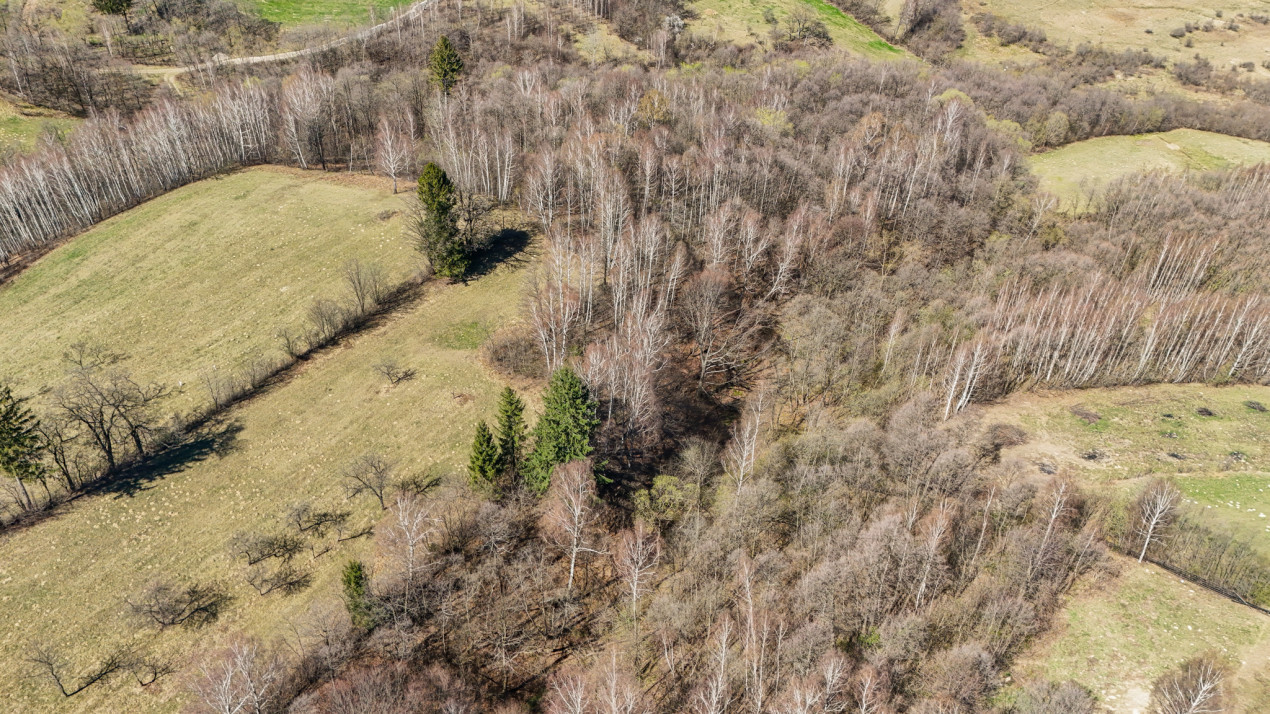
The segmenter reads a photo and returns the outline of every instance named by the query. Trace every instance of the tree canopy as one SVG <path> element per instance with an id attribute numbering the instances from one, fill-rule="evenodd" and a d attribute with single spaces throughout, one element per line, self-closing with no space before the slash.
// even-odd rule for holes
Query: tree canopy
<path id="1" fill-rule="evenodd" d="M 544 493 L 550 485 L 551 470 L 557 465 L 587 458 L 593 451 L 593 440 L 600 421 L 597 416 L 597 404 L 583 380 L 570 367 L 562 367 L 553 373 L 543 398 L 544 410 L 533 431 L 533 449 L 526 459 L 523 470 L 524 483 L 535 493 Z"/>

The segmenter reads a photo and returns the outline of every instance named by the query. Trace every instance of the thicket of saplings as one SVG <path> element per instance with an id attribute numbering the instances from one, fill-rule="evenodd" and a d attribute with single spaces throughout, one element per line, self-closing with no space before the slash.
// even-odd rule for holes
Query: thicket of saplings
<path id="1" fill-rule="evenodd" d="M 371 702 L 482 707 L 540 699 L 557 711 L 695 711 L 983 708 L 1002 684 L 999 672 L 1052 615 L 1060 596 L 1080 575 L 1107 568 L 1103 542 L 1152 549 L 1175 532 L 1176 504 L 1146 495 L 1116 531 L 1075 486 L 996 459 L 1000 448 L 1022 437 L 1006 427 L 975 429 L 970 404 L 1035 384 L 1065 387 L 1168 381 L 1257 381 L 1269 370 L 1263 274 L 1244 261 L 1257 252 L 1269 173 L 1255 169 L 1187 180 L 1151 177 L 1121 183 L 1079 220 L 1059 216 L 1023 167 L 1015 137 L 1002 133 L 941 73 L 806 54 L 807 66 L 774 60 L 760 73 L 731 72 L 716 64 L 670 75 L 654 67 L 578 67 L 554 24 L 515 9 L 469 14 L 455 43 L 469 69 L 458 78 L 420 71 L 419 46 L 432 47 L 444 25 L 430 24 L 372 42 L 334 75 L 315 68 L 244 87 L 231 80 L 208 99 L 147 109 L 137 121 L 173 140 L 169 155 L 293 161 L 305 165 L 400 172 L 385 145 L 400 141 L 436 162 L 419 210 L 425 247 L 461 240 L 462 195 L 517 202 L 543 230 L 541 262 L 525 303 L 526 332 L 489 347 L 492 363 L 530 347 L 552 379 L 523 460 L 501 446 L 516 429 L 478 430 L 471 471 L 482 498 L 429 496 L 428 483 L 398 483 L 390 469 L 359 467 L 387 514 L 375 533 L 384 557 L 345 570 L 345 612 L 314 617 L 297 660 L 283 661 L 280 647 L 244 639 L 205 662 L 192 699 L 218 711 L 225 701 L 271 711 L 303 693 L 295 707 L 360 712 Z M 110 167 L 150 160 L 144 133 L 111 133 L 91 121 L 68 150 L 49 148 L 6 176 L 73 176 L 91 145 Z M 303 537 L 245 537 L 235 548 L 258 591 L 284 593 L 305 583 L 286 567 Z M 1077 685 L 1032 683 L 1012 706 L 1024 712 L 1076 711 L 1093 706 Z M 177 574 L 135 600 L 173 622 L 203 602 Z M 340 507 L 312 505 L 287 520 L 293 530 L 345 537 Z M 73 193 L 17 189 L 18 204 L 69 217 Z M 1199 686 L 1222 667 L 1206 662 L 1177 671 L 1163 690 Z M 101 216 L 138 200 L 85 181 Z M 1092 114 L 1086 131 L 1113 131 L 1125 117 Z M 1012 102 L 983 83 L 969 89 L 1003 108 Z M 197 173 L 161 174 L 162 161 L 145 164 L 176 185 Z M 1160 105 L 1127 103 L 1129 116 Z"/>

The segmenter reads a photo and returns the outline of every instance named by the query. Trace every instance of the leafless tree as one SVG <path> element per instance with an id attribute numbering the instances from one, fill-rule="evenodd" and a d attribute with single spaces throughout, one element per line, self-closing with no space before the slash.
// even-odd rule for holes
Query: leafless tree
<path id="1" fill-rule="evenodd" d="M 568 554 L 569 570 L 566 592 L 571 596 L 579 554 L 596 554 L 604 552 L 596 546 L 593 530 L 597 514 L 597 507 L 594 475 L 590 461 L 576 461 L 556 467 L 551 478 L 547 509 L 544 514 L 543 537 L 551 545 Z"/>
<path id="2" fill-rule="evenodd" d="M 388 509 L 387 498 L 389 491 L 395 483 L 394 472 L 394 464 L 381 454 L 374 452 L 368 452 L 360 457 L 344 470 L 345 489 L 350 499 L 364 493 L 369 493 L 375 498 L 383 511 Z"/>
<path id="3" fill-rule="evenodd" d="M 344 276 L 352 294 L 358 315 L 362 317 L 378 306 L 383 299 L 387 289 L 386 285 L 387 279 L 382 267 L 375 263 L 365 264 L 355 259 L 346 264 L 344 270 Z"/>
<path id="4" fill-rule="evenodd" d="M 402 368 L 395 360 L 387 359 L 376 364 L 374 368 L 376 372 L 388 379 L 391 384 L 396 385 L 402 382 L 411 380 L 416 376 L 417 370 L 410 368 Z"/>
<path id="5" fill-rule="evenodd" d="M 1151 698 L 1151 713 L 1156 714 L 1216 714 L 1227 710 L 1223 702 L 1225 675 L 1224 668 L 1214 656 L 1205 655 L 1185 661 L 1175 669 L 1165 673 L 1155 684 Z"/>
<path id="6" fill-rule="evenodd" d="M 637 656 L 640 644 L 639 627 L 639 599 L 651 585 L 651 581 L 661 557 L 661 538 L 657 532 L 646 527 L 643 521 L 638 521 L 634 528 L 622 532 L 618 538 L 613 556 L 616 569 L 625 582 L 630 601 L 630 608 L 634 633 L 634 650 Z"/>
<path id="7" fill-rule="evenodd" d="M 200 665 L 198 674 L 192 684 L 192 690 L 204 710 L 216 714 L 269 714 L 281 699 L 284 668 L 282 660 L 254 640 L 238 639 Z"/>
<path id="8" fill-rule="evenodd" d="M 39 674 L 47 677 L 64 697 L 71 697 L 127 668 L 133 655 L 127 650 L 117 650 L 112 652 L 88 673 L 72 683 L 66 681 L 66 662 L 58 652 L 44 647 L 36 647 L 29 656 L 28 660 Z"/>
<path id="9" fill-rule="evenodd" d="M 402 492 L 397 495 L 383 527 L 383 544 L 392 573 L 401 592 L 401 605 L 399 614 L 408 619 L 416 618 L 419 604 L 418 590 L 422 577 L 435 565 L 429 546 L 438 529 L 440 522 L 424 499 L 411 493 Z"/>
<path id="10" fill-rule="evenodd" d="M 1162 531 L 1170 524 L 1176 512 L 1182 494 L 1172 483 L 1157 479 L 1149 485 L 1140 497 L 1137 504 L 1137 522 L 1135 531 L 1141 539 L 1142 545 L 1137 562 L 1143 562 L 1150 544 L 1160 541 Z"/>
<path id="11" fill-rule="evenodd" d="M 161 630 L 173 626 L 182 625 L 192 627 L 200 627 L 216 620 L 221 610 L 229 600 L 229 596 L 219 587 L 213 584 L 197 584 L 181 585 L 168 581 L 156 581 L 145 588 L 135 600 L 129 600 L 129 606 L 135 615 L 158 626 Z"/>
<path id="12" fill-rule="evenodd" d="M 380 120 L 378 127 L 376 139 L 376 162 L 381 172 L 392 179 L 394 195 L 398 190 L 398 178 L 406 173 L 410 162 L 411 147 L 409 139 L 395 124 L 385 117 Z"/>

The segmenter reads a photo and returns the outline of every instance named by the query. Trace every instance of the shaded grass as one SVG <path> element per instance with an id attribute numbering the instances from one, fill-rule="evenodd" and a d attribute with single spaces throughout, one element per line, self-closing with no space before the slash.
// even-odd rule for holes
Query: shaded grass
<path id="1" fill-rule="evenodd" d="M 688 4 L 698 16 L 689 24 L 693 30 L 724 42 L 743 43 L 770 43 L 770 27 L 764 19 L 764 11 L 770 9 L 775 18 L 783 22 L 795 8 L 802 6 L 812 10 L 825 25 L 835 46 L 853 53 L 876 59 L 910 57 L 906 52 L 889 44 L 871 29 L 824 0 L 696 0 Z"/>
<path id="2" fill-rule="evenodd" d="M 286 506 L 307 498 L 320 507 L 353 507 L 355 522 L 369 525 L 379 517 L 378 505 L 368 499 L 346 502 L 339 473 L 357 455 L 375 449 L 397 462 L 400 475 L 422 473 L 461 474 L 473 423 L 493 411 L 501 384 L 480 365 L 473 348 L 438 348 L 454 335 L 468 335 L 472 324 L 499 326 L 515 316 L 525 268 L 524 262 L 505 265 L 466 285 L 432 285 L 423 301 L 386 319 L 383 324 L 313 358 L 284 383 L 229 411 L 210 431 L 232 429 L 232 437 L 200 458 L 179 465 L 137 490 L 81 498 L 60 515 L 0 541 L 0 668 L 25 674 L 24 654 L 32 642 L 61 648 L 83 669 L 111 648 L 128 643 L 162 655 L 188 672 L 191 661 L 240 631 L 264 637 L 289 635 L 292 623 L 318 601 L 338 607 L 338 571 L 350 557 L 373 559 L 368 538 L 352 541 L 311 562 L 312 585 L 298 594 L 261 596 L 248 586 L 226 552 L 226 542 L 238 531 L 279 531 Z M 199 631 L 173 629 L 160 633 L 134 627 L 123 602 L 160 573 L 188 580 L 226 583 L 234 601 L 214 625 Z M 177 675 L 143 690 L 125 676 L 64 701 L 46 683 L 18 676 L 0 678 L 0 698 L 20 710 L 176 712 L 185 697 Z M 416 378 L 392 387 L 373 367 L 387 358 L 418 372 Z M 462 488 L 460 478 L 450 477 L 446 488 Z"/>
<path id="3" fill-rule="evenodd" d="M 107 221 L 52 251 L 0 289 L 0 377 L 11 380 L 20 394 L 37 393 L 64 380 L 63 352 L 77 341 L 93 342 L 126 356 L 120 365 L 138 378 L 183 386 L 166 407 L 183 410 L 210 400 L 200 380 L 211 369 L 228 372 L 261 355 L 280 355 L 276 333 L 281 327 L 301 328 L 307 307 L 318 297 L 344 298 L 343 265 L 351 259 L 381 263 L 396 282 L 415 267 L 416 254 L 401 234 L 400 217 L 380 221 L 380 213 L 398 208 L 401 201 L 378 187 L 359 185 L 316 174 L 259 167 L 181 188 Z"/>
<path id="4" fill-rule="evenodd" d="M 1041 188 L 1056 195 L 1066 208 L 1083 207 L 1087 193 L 1103 189 L 1115 179 L 1135 173 L 1154 170 L 1175 172 L 1200 171 L 1270 161 L 1270 143 L 1189 129 L 1178 129 L 1169 132 L 1131 136 L 1101 137 L 1074 143 L 1030 158 L 1031 168 L 1040 180 Z"/>

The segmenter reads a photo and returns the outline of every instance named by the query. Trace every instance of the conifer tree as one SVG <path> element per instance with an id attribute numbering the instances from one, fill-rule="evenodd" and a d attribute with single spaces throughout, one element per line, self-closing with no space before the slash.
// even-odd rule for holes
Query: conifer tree
<path id="1" fill-rule="evenodd" d="M 525 437 L 527 428 L 524 419 L 524 402 L 511 387 L 506 387 L 500 396 L 496 426 L 499 454 L 499 472 L 510 479 L 514 479 L 519 469 L 523 455 Z"/>
<path id="2" fill-rule="evenodd" d="M 441 35 L 430 54 L 429 61 L 429 68 L 434 82 L 440 86 L 443 92 L 448 94 L 449 90 L 457 81 L 464 68 L 463 62 L 457 50 L 446 35 Z"/>
<path id="3" fill-rule="evenodd" d="M 600 422 L 597 416 L 597 404 L 582 379 L 569 367 L 562 367 L 553 374 L 543 398 L 544 410 L 533 431 L 533 449 L 524 462 L 522 474 L 525 483 L 532 491 L 541 494 L 549 488 L 552 469 L 557 465 L 587 458 L 593 450 L 592 441 Z"/>
<path id="4" fill-rule="evenodd" d="M 369 588 L 369 581 L 363 562 L 356 560 L 351 560 L 345 566 L 342 573 L 342 582 L 345 601 L 352 623 L 358 628 L 368 628 L 372 625 L 374 620 L 370 601 Z"/>
<path id="5" fill-rule="evenodd" d="M 443 169 L 430 161 L 424 168 L 418 180 L 417 194 L 423 211 L 417 218 L 416 230 L 419 250 L 428 258 L 436 275 L 456 279 L 462 279 L 468 270 L 469 261 L 466 248 L 461 240 L 453 210 L 456 188 Z"/>
<path id="6" fill-rule="evenodd" d="M 39 423 L 32 411 L 24 406 L 27 399 L 13 396 L 10 386 L 0 384 L 0 471 L 13 478 L 23 507 L 28 510 L 35 507 L 25 486 L 26 481 L 43 480 L 45 473 L 44 467 L 40 460 L 42 444 L 38 431 Z"/>
<path id="7" fill-rule="evenodd" d="M 473 488 L 484 493 L 493 494 L 496 490 L 499 473 L 499 451 L 492 434 L 484 420 L 478 422 L 472 447 L 469 465 L 469 476 Z"/>

